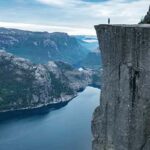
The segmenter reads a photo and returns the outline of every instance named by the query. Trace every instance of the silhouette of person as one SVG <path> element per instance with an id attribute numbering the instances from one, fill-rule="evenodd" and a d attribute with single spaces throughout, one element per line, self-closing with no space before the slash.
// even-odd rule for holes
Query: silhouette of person
<path id="1" fill-rule="evenodd" d="M 108 24 L 110 24 L 110 18 L 108 18 Z"/>

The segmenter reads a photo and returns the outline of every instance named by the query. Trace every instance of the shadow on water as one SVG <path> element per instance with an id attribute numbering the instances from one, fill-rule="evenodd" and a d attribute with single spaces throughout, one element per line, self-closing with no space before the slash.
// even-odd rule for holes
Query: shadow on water
<path id="1" fill-rule="evenodd" d="M 36 116 L 44 116 L 51 112 L 51 111 L 59 109 L 67 105 L 70 101 L 66 101 L 68 102 L 63 102 L 56 104 L 52 104 L 38 108 L 31 109 L 19 110 L 12 111 L 6 112 L 0 112 L 0 122 L 6 121 L 9 120 L 16 118 L 19 119 L 31 117 Z"/>

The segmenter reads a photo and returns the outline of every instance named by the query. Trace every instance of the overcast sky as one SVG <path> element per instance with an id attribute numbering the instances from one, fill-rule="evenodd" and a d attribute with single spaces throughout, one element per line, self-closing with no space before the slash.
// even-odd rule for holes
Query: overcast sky
<path id="1" fill-rule="evenodd" d="M 73 35 L 76 34 L 82 34 L 91 35 L 95 34 L 95 30 L 94 30 L 93 26 L 97 24 L 103 24 L 107 23 L 107 18 L 110 17 L 112 24 L 137 24 L 146 13 L 148 9 L 150 2 L 149 0 L 0 0 L 0 26 L 14 28 L 37 31 L 41 31 L 56 32 L 54 31 L 62 32 L 66 32 Z"/>

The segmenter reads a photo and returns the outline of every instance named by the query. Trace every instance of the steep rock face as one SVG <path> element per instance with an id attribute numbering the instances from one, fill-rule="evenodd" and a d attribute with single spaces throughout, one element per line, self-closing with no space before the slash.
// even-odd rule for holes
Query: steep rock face
<path id="1" fill-rule="evenodd" d="M 101 97 L 100 106 L 95 110 L 93 119 L 92 124 L 92 130 L 94 138 L 93 143 L 93 150 L 150 150 L 150 91 L 149 93 L 150 85 L 150 25 L 97 25 L 96 28 L 98 38 L 102 55 L 103 67 L 103 80 Z"/>

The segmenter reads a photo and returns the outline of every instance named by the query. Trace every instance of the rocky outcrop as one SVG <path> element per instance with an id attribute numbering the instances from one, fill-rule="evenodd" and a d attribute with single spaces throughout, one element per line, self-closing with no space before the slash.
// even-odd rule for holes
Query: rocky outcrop
<path id="1" fill-rule="evenodd" d="M 103 80 L 101 97 L 100 106 L 95 110 L 93 119 L 92 124 L 92 130 L 94 138 L 93 141 L 93 150 L 149 150 L 150 148 L 150 85 L 150 25 L 99 25 L 95 27 L 96 29 L 98 38 L 102 55 L 103 67 Z"/>
<path id="2" fill-rule="evenodd" d="M 147 13 L 143 19 L 140 23 L 143 24 L 150 24 L 150 7 L 149 5 L 149 9 Z"/>

